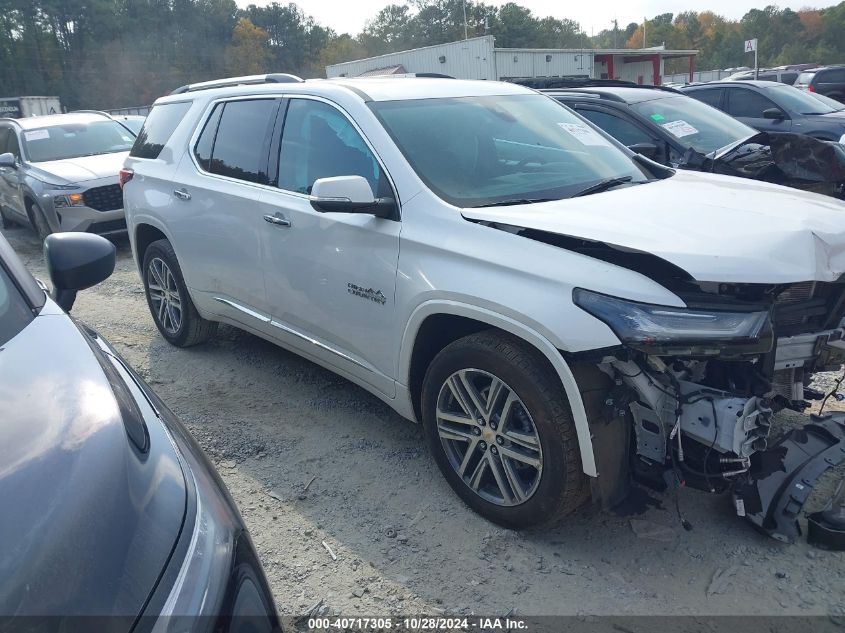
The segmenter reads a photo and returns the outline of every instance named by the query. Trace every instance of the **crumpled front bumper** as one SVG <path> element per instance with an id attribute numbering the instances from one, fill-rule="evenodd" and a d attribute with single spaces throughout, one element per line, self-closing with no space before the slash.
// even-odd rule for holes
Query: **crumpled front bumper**
<path id="1" fill-rule="evenodd" d="M 770 536 L 783 542 L 792 543 L 801 533 L 798 519 L 802 509 L 819 478 L 828 470 L 845 461 L 845 412 L 832 412 L 820 416 L 812 415 L 810 422 L 785 434 L 770 448 L 754 454 L 747 481 L 735 489 L 737 509 L 756 527 Z"/>

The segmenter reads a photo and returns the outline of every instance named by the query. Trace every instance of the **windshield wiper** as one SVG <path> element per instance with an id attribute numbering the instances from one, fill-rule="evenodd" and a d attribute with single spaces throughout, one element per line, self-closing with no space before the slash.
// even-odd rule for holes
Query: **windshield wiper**
<path id="1" fill-rule="evenodd" d="M 620 176 L 622 177 L 607 178 L 585 188 L 571 196 L 573 198 L 602 192 L 619 185 L 633 181 L 632 180 L 632 176 Z"/>
<path id="2" fill-rule="evenodd" d="M 484 208 L 501 206 L 520 205 L 547 202 L 559 200 L 559 198 L 517 198 L 515 199 L 509 199 L 486 204 L 478 205 L 468 208 Z"/>

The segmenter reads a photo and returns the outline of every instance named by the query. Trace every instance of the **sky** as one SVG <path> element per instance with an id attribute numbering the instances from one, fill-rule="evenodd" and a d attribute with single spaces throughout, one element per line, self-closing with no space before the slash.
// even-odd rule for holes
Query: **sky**
<path id="1" fill-rule="evenodd" d="M 678 13 L 687 10 L 704 10 L 702 4 L 693 0 L 630 0 L 623 2 L 593 2 L 565 3 L 560 0 L 516 0 L 518 4 L 528 8 L 539 17 L 552 16 L 560 19 L 565 18 L 572 19 L 580 23 L 583 30 L 589 35 L 612 27 L 612 20 L 616 18 L 621 29 L 631 22 L 641 22 L 644 17 L 652 18 L 657 15 L 668 12 Z M 294 0 L 304 12 L 314 17 L 321 25 L 330 27 L 340 34 L 346 32 L 354 35 L 361 31 L 366 20 L 371 19 L 381 8 L 391 3 L 402 4 L 402 0 Z M 768 4 L 776 4 L 781 8 L 797 10 L 808 6 L 813 7 L 833 6 L 838 0 L 816 3 L 804 0 L 795 4 L 770 0 L 708 0 L 706 8 L 730 19 L 739 19 L 751 8 L 762 8 Z M 241 7 L 250 4 L 267 5 L 271 0 L 236 0 Z M 502 5 L 504 1 L 486 0 L 487 4 Z M 277 0 L 282 4 L 290 0 Z"/>

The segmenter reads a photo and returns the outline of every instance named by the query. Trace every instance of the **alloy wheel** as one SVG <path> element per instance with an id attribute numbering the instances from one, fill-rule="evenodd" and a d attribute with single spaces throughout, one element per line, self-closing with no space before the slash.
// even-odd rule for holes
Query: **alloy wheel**
<path id="1" fill-rule="evenodd" d="M 160 258 L 155 257 L 150 261 L 147 271 L 147 283 L 150 300 L 153 307 L 153 312 L 162 328 L 170 334 L 175 335 L 180 329 L 182 322 L 182 301 L 175 278 L 166 262 Z"/>
<path id="2" fill-rule="evenodd" d="M 466 485 L 485 500 L 500 506 L 515 506 L 526 502 L 536 491 L 541 479 L 543 458 L 539 435 L 527 408 L 513 389 L 493 374 L 479 369 L 462 369 L 452 374 L 442 385 L 438 396 L 436 413 L 437 431 L 450 464 Z"/>

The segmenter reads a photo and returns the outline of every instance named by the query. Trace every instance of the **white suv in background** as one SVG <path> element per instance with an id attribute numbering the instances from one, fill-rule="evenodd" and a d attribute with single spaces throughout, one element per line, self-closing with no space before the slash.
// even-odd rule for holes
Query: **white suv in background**
<path id="1" fill-rule="evenodd" d="M 590 496 L 607 507 L 624 497 L 631 477 L 735 492 L 739 511 L 778 538 L 794 538 L 794 517 L 771 521 L 782 496 L 768 493 L 793 450 L 788 436 L 772 454 L 766 448 L 773 411 L 805 407 L 805 385 L 814 370 L 840 366 L 845 308 L 845 203 L 760 182 L 668 169 L 631 152 L 549 97 L 513 84 L 428 78 L 377 78 L 304 81 L 272 74 L 186 86 L 156 102 L 121 173 L 130 238 L 155 322 L 164 337 L 176 346 L 191 346 L 212 336 L 219 321 L 250 331 L 331 369 L 375 394 L 406 418 L 422 421 L 434 457 L 451 486 L 472 508 L 491 520 L 514 528 L 546 523 L 572 512 Z M 843 429 L 835 416 L 808 424 L 837 445 Z"/>

